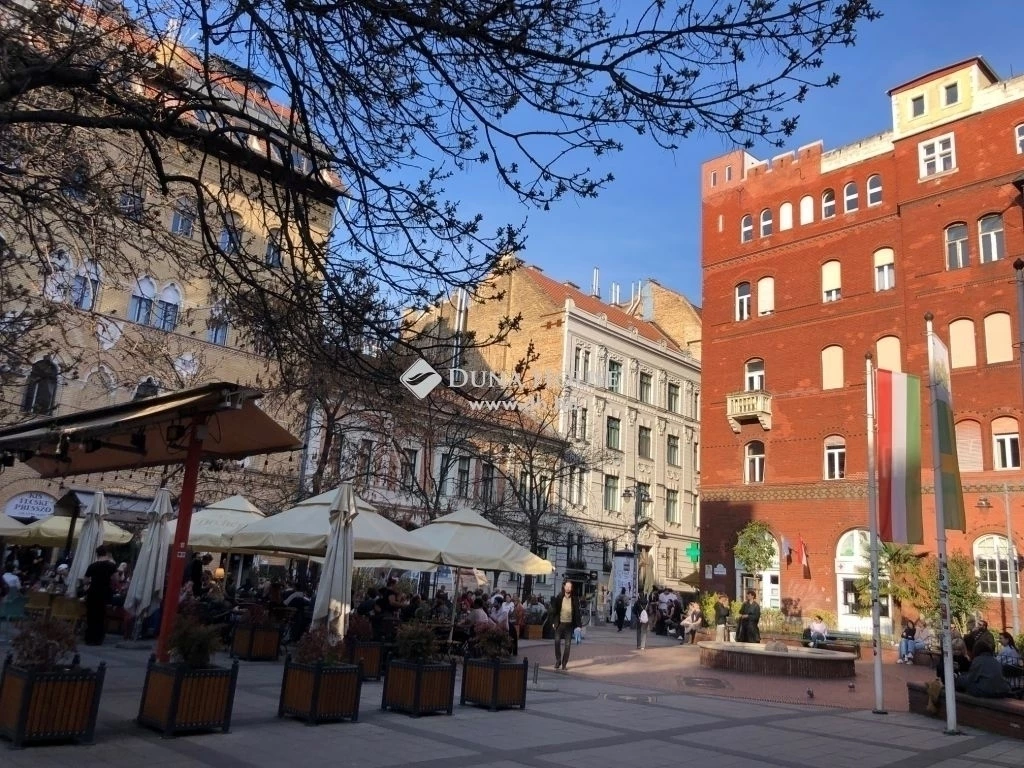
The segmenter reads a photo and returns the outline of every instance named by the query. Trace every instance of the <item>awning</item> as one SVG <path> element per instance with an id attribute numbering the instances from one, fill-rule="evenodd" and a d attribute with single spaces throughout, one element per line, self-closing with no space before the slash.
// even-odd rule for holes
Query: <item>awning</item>
<path id="1" fill-rule="evenodd" d="M 107 509 L 106 520 L 129 530 L 139 530 L 146 525 L 147 514 L 153 503 L 153 497 L 118 494 L 104 492 Z M 89 508 L 95 495 L 95 491 L 88 489 L 71 489 L 55 503 L 55 510 L 64 515 L 69 516 L 76 513 L 80 515 Z"/>
<path id="2" fill-rule="evenodd" d="M 263 393 L 237 384 L 219 382 L 192 389 L 74 414 L 34 420 L 0 430 L 0 457 L 20 459 L 45 478 L 104 472 L 183 463 L 187 447 L 187 428 L 194 418 L 206 419 L 206 427 L 202 442 L 202 455 L 209 458 L 240 459 L 246 456 L 299 449 L 302 444 L 255 404 Z"/>

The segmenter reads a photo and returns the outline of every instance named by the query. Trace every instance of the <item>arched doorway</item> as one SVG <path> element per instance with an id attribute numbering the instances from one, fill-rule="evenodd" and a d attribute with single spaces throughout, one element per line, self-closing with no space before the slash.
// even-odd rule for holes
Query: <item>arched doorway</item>
<path id="1" fill-rule="evenodd" d="M 872 629 L 870 606 L 861 603 L 858 586 L 867 584 L 870 571 L 870 535 L 867 529 L 853 529 L 845 533 L 839 538 L 836 549 L 835 568 L 837 583 L 838 630 L 869 634 Z M 881 601 L 881 632 L 891 633 L 891 607 L 889 598 L 882 596 Z"/>
<path id="2" fill-rule="evenodd" d="M 736 584 L 736 598 L 742 601 L 747 590 L 754 589 L 763 608 L 770 608 L 781 609 L 780 558 L 779 542 L 772 535 L 773 558 L 771 566 L 759 576 L 744 570 L 743 566 L 737 561 L 735 562 Z"/>

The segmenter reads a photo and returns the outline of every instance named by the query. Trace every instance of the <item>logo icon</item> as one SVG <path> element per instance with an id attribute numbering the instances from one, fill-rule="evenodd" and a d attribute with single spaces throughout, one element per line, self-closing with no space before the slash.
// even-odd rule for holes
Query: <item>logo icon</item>
<path id="1" fill-rule="evenodd" d="M 404 372 L 400 378 L 401 383 L 417 398 L 422 400 L 442 382 L 442 377 L 432 366 L 423 359 L 419 359 L 415 362 Z"/>

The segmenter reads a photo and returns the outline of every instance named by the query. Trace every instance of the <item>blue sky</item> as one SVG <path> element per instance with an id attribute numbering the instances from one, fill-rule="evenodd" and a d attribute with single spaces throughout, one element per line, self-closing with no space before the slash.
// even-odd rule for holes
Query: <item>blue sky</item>
<path id="1" fill-rule="evenodd" d="M 622 135 L 626 150 L 607 161 L 617 180 L 596 200 L 563 200 L 546 212 L 528 211 L 495 181 L 482 175 L 453 181 L 450 189 L 466 206 L 464 213 L 477 209 L 485 215 L 484 230 L 527 217 L 527 246 L 522 258 L 543 268 L 549 276 L 589 288 L 593 267 L 601 268 L 602 297 L 607 298 L 611 281 L 619 282 L 623 296 L 628 297 L 630 283 L 650 276 L 700 302 L 699 164 L 732 148 L 718 135 L 694 136 L 672 154 L 635 135 Z M 875 0 L 885 17 L 863 27 L 855 48 L 831 50 L 824 69 L 840 73 L 841 81 L 837 88 L 816 90 L 799 109 L 800 125 L 784 149 L 793 149 L 821 138 L 827 150 L 892 127 L 888 90 L 921 74 L 975 55 L 982 55 L 1002 78 L 1024 72 L 1024 57 L 1020 53 L 1024 25 L 1017 0 Z M 751 152 L 759 158 L 770 157 L 783 150 L 758 145 Z"/>

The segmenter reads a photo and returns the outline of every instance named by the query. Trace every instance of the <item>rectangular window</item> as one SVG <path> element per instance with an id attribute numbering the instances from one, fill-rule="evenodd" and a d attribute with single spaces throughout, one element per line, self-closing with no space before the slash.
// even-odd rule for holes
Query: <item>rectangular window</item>
<path id="1" fill-rule="evenodd" d="M 606 426 L 606 447 L 615 450 L 621 450 L 620 437 L 620 430 L 621 424 L 620 419 L 612 417 L 607 417 Z"/>
<path id="2" fill-rule="evenodd" d="M 574 354 L 573 377 L 580 381 L 589 381 L 590 375 L 590 351 L 577 346 Z"/>
<path id="3" fill-rule="evenodd" d="M 564 496 L 568 503 L 575 505 L 580 503 L 576 494 L 577 488 L 576 481 L 577 471 L 576 467 L 569 467 L 564 488 Z"/>
<path id="4" fill-rule="evenodd" d="M 828 445 L 825 450 L 825 480 L 836 480 L 845 478 L 845 469 L 846 453 L 845 446 L 839 445 Z"/>
<path id="5" fill-rule="evenodd" d="M 911 99 L 911 107 L 912 117 L 919 117 L 924 115 L 925 111 L 925 103 L 924 96 L 916 96 Z"/>
<path id="6" fill-rule="evenodd" d="M 717 171 L 712 171 L 710 183 L 711 187 L 716 187 L 718 182 L 718 176 Z"/>
<path id="7" fill-rule="evenodd" d="M 952 83 L 945 86 L 944 93 L 945 105 L 949 106 L 957 103 L 959 99 L 958 90 L 958 83 Z"/>
<path id="8" fill-rule="evenodd" d="M 136 221 L 141 221 L 143 214 L 143 198 L 141 194 L 136 191 L 122 191 L 119 196 L 118 207 L 122 214 L 126 217 Z"/>
<path id="9" fill-rule="evenodd" d="M 652 432 L 650 428 L 646 427 L 639 427 L 638 432 L 638 442 L 637 447 L 639 458 L 652 459 Z"/>
<path id="10" fill-rule="evenodd" d="M 190 210 L 182 207 L 177 207 L 174 211 L 171 224 L 171 233 L 175 235 L 187 238 L 191 238 L 193 234 L 196 215 Z"/>
<path id="11" fill-rule="evenodd" d="M 587 488 L 588 474 L 586 470 L 581 469 L 577 471 L 576 480 L 576 487 L 575 496 L 577 504 L 585 506 L 587 503 Z"/>
<path id="12" fill-rule="evenodd" d="M 360 483 L 364 486 L 369 486 L 372 476 L 372 467 L 373 441 L 366 439 L 362 439 L 359 444 L 358 453 L 356 459 L 356 481 Z"/>
<path id="13" fill-rule="evenodd" d="M 968 238 L 968 229 L 966 224 L 955 224 L 948 227 L 945 231 L 947 269 L 951 270 L 965 268 L 969 265 Z"/>
<path id="14" fill-rule="evenodd" d="M 152 313 L 153 303 L 151 299 L 138 296 L 132 296 L 130 302 L 128 315 L 128 319 L 133 322 L 145 325 L 149 324 Z"/>
<path id="15" fill-rule="evenodd" d="M 678 435 L 668 435 L 666 445 L 666 460 L 669 466 L 680 466 L 680 457 L 679 450 L 680 444 Z"/>
<path id="16" fill-rule="evenodd" d="M 735 321 L 744 321 L 750 318 L 751 302 L 751 293 L 750 284 L 745 282 L 737 286 L 735 292 Z"/>
<path id="17" fill-rule="evenodd" d="M 731 165 L 727 165 L 725 169 L 725 180 L 728 182 L 732 180 L 733 174 L 733 169 Z"/>
<path id="18" fill-rule="evenodd" d="M 640 373 L 639 377 L 638 398 L 642 403 L 650 404 L 652 402 L 653 386 L 653 379 L 651 374 L 645 373 Z"/>
<path id="19" fill-rule="evenodd" d="M 619 476 L 605 475 L 604 479 L 603 500 L 603 505 L 605 510 L 611 512 L 618 512 L 620 500 L 619 489 Z"/>
<path id="20" fill-rule="evenodd" d="M 495 488 L 496 484 L 495 469 L 493 464 L 487 462 L 482 465 L 481 471 L 480 500 L 486 504 L 492 504 L 496 498 Z"/>
<path id="21" fill-rule="evenodd" d="M 548 557 L 549 550 L 547 546 L 542 545 L 537 547 L 536 555 L 543 559 L 547 559 Z M 548 579 L 548 575 L 540 575 L 538 576 L 534 576 L 533 581 L 534 584 L 546 584 Z"/>
<path id="22" fill-rule="evenodd" d="M 937 174 L 955 170 L 956 164 L 954 138 L 953 134 L 948 134 L 923 142 L 918 145 L 919 163 L 919 178 L 926 178 Z"/>
<path id="23" fill-rule="evenodd" d="M 524 470 L 520 472 L 518 487 L 518 495 L 522 504 L 526 503 L 529 491 L 529 474 Z"/>
<path id="24" fill-rule="evenodd" d="M 456 486 L 456 495 L 461 498 L 470 498 L 470 481 L 471 459 L 468 457 L 460 457 L 458 460 Z"/>
<path id="25" fill-rule="evenodd" d="M 417 485 L 418 450 L 414 448 L 406 448 L 402 451 L 400 475 L 400 485 L 403 490 L 414 490 Z"/>
<path id="26" fill-rule="evenodd" d="M 227 338 L 229 325 L 226 321 L 220 320 L 212 320 L 207 327 L 207 342 L 223 346 L 227 345 Z"/>
<path id="27" fill-rule="evenodd" d="M 622 363 L 618 361 L 609 360 L 607 370 L 607 380 L 606 385 L 607 389 L 617 393 L 621 393 L 622 379 Z"/>
<path id="28" fill-rule="evenodd" d="M 876 292 L 890 290 L 895 288 L 895 268 L 893 263 L 879 265 L 875 267 L 875 288 Z"/>
<path id="29" fill-rule="evenodd" d="M 679 517 L 679 491 L 670 489 L 666 491 L 666 522 L 677 524 L 680 522 Z"/>
<path id="30" fill-rule="evenodd" d="M 667 389 L 667 408 L 670 412 L 679 413 L 681 400 L 680 393 L 680 385 L 669 383 Z"/>
<path id="31" fill-rule="evenodd" d="M 77 309 L 85 311 L 91 311 L 95 308 L 95 303 L 99 287 L 99 281 L 80 274 L 74 278 L 71 288 L 71 299 L 73 306 Z"/>
<path id="32" fill-rule="evenodd" d="M 837 301 L 841 298 L 841 289 L 837 288 L 827 289 L 823 292 L 823 302 L 826 303 Z"/>
<path id="33" fill-rule="evenodd" d="M 158 301 L 155 323 L 155 327 L 168 332 L 172 331 L 176 329 L 179 305 L 163 301 Z"/>
<path id="34" fill-rule="evenodd" d="M 653 497 L 650 491 L 650 485 L 646 483 L 636 483 L 636 496 L 633 503 L 636 503 L 636 498 L 640 499 L 639 503 L 640 507 L 640 518 L 643 519 L 650 515 L 650 506 Z M 643 501 L 645 499 L 648 501 Z"/>
<path id="35" fill-rule="evenodd" d="M 978 557 L 976 561 L 978 573 L 979 591 L 986 595 L 1009 595 L 1010 590 L 1009 578 L 1010 572 L 1008 559 L 1001 557 L 996 558 L 988 557 Z"/>
<path id="36" fill-rule="evenodd" d="M 1020 469 L 1021 465 L 1020 461 L 1019 436 L 1016 432 L 1006 434 L 997 434 L 994 436 L 995 460 L 995 470 Z"/>

